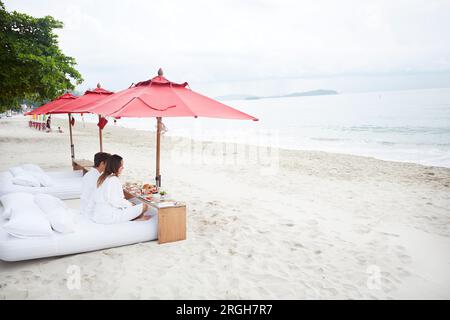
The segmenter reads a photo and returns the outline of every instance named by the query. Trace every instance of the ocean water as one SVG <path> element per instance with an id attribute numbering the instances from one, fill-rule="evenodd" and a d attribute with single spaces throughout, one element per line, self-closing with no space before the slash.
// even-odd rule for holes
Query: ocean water
<path id="1" fill-rule="evenodd" d="M 245 143 L 303 150 L 317 150 L 374 157 L 385 160 L 417 163 L 427 165 L 450 167 L 450 88 L 436 89 L 358 93 L 323 96 L 224 101 L 227 104 L 261 119 L 257 122 L 251 121 L 213 119 L 205 118 L 164 118 L 163 121 L 168 129 L 166 135 L 190 137 L 194 139 Z M 151 131 L 155 131 L 156 119 L 118 119 L 116 125 Z M 83 121 L 96 122 L 97 118 L 85 114 Z M 107 125 L 113 125 L 113 118 Z"/>

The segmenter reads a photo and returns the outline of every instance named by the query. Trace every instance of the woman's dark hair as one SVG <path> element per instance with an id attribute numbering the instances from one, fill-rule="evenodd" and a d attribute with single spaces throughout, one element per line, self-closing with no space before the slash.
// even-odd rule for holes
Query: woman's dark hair
<path id="1" fill-rule="evenodd" d="M 104 171 L 100 177 L 98 179 L 97 183 L 97 187 L 100 187 L 102 184 L 106 179 L 108 177 L 112 175 L 116 175 L 116 177 L 121 166 L 122 158 L 121 156 L 114 154 L 109 157 L 106 161 L 106 166 Z"/>
<path id="2" fill-rule="evenodd" d="M 105 162 L 105 164 L 107 160 L 111 155 L 108 153 L 103 152 L 99 152 L 95 154 L 94 159 L 94 165 L 95 167 L 99 167 L 100 166 L 101 162 Z"/>

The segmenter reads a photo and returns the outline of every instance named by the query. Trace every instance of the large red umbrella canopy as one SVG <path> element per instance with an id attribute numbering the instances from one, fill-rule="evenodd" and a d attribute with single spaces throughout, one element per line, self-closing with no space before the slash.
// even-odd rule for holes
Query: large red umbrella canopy
<path id="1" fill-rule="evenodd" d="M 157 76 L 149 80 L 137 83 L 129 88 L 111 95 L 111 96 L 95 103 L 85 109 L 85 112 L 95 113 L 104 116 L 109 116 L 117 118 L 126 117 L 157 117 L 156 148 L 156 185 L 161 186 L 160 163 L 160 136 L 162 124 L 161 117 L 205 117 L 229 119 L 258 120 L 254 117 L 191 90 L 188 86 L 187 82 L 180 84 L 172 82 L 163 77 L 163 71 L 160 69 Z"/>
<path id="2" fill-rule="evenodd" d="M 86 106 L 88 106 L 95 102 L 105 98 L 113 94 L 113 92 L 104 89 L 98 84 L 94 90 L 87 90 L 84 95 L 75 100 L 71 101 L 68 103 L 64 104 L 57 108 L 55 108 L 48 113 L 56 114 L 67 113 L 85 113 Z"/>
<path id="3" fill-rule="evenodd" d="M 34 115 L 47 114 L 51 112 L 51 111 L 64 105 L 78 98 L 78 97 L 69 93 L 65 93 L 59 97 L 54 100 L 35 109 L 27 113 L 24 114 L 27 115 Z"/>
<path id="4" fill-rule="evenodd" d="M 117 118 L 126 117 L 205 117 L 231 119 L 254 120 L 259 120 L 254 117 L 191 90 L 186 82 L 182 84 L 171 82 L 161 75 L 146 81 L 140 82 L 127 89 L 116 93 L 98 102 L 86 107 L 83 111 L 94 113 L 104 116 L 109 116 Z"/>

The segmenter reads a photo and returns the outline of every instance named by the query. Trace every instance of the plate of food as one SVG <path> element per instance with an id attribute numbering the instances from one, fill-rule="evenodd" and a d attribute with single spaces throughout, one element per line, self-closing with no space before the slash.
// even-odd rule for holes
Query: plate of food
<path id="1" fill-rule="evenodd" d="M 142 194 L 144 195 L 140 195 L 139 197 L 144 200 L 149 201 L 150 201 L 154 200 L 151 194 L 146 194 L 148 195 Z"/>
<path id="2" fill-rule="evenodd" d="M 157 192 L 157 187 L 155 185 L 149 184 L 144 184 L 142 187 L 143 193 L 148 194 L 152 194 L 156 192 Z"/>

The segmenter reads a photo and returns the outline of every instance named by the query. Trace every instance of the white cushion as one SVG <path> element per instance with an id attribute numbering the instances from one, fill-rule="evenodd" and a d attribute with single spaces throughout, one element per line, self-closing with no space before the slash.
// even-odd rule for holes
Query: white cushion
<path id="1" fill-rule="evenodd" d="M 26 172 L 22 167 L 17 166 L 9 168 L 9 172 L 14 176 L 12 177 L 19 176 L 26 173 Z"/>
<path id="2" fill-rule="evenodd" d="M 43 169 L 37 165 L 33 164 L 25 164 L 21 166 L 23 169 L 30 172 L 45 173 Z"/>
<path id="3" fill-rule="evenodd" d="M 52 229 L 60 233 L 71 233 L 75 231 L 75 215 L 73 210 L 60 208 L 58 209 L 54 209 L 47 214 L 47 218 L 50 224 Z"/>
<path id="4" fill-rule="evenodd" d="M 26 193 L 12 193 L 1 196 L 0 197 L 0 201 L 2 204 L 4 209 L 3 212 L 3 216 L 5 219 L 9 219 L 14 208 L 19 208 L 24 205 L 30 204 L 30 205 L 34 204 L 34 197 L 32 194 Z"/>
<path id="5" fill-rule="evenodd" d="M 18 185 L 34 187 L 39 187 L 42 185 L 41 184 L 34 176 L 29 173 L 23 173 L 23 174 L 16 176 L 12 179 L 12 183 Z"/>
<path id="6" fill-rule="evenodd" d="M 0 186 L 4 186 L 8 185 L 12 183 L 13 176 L 9 171 L 5 171 L 5 172 L 0 173 Z"/>
<path id="7" fill-rule="evenodd" d="M 12 179 L 14 177 L 12 173 L 8 170 L 8 171 L 1 172 L 0 175 L 0 179 Z"/>
<path id="8" fill-rule="evenodd" d="M 4 231 L 15 237 L 21 238 L 36 237 L 50 236 L 53 232 L 51 228 L 50 224 L 45 215 L 39 207 L 35 203 L 22 204 L 20 207 L 16 207 L 12 209 L 10 220 L 4 224 L 2 227 Z"/>
<path id="9" fill-rule="evenodd" d="M 34 201 L 39 208 L 46 214 L 48 214 L 55 209 L 63 209 L 63 210 L 67 209 L 67 206 L 65 202 L 60 199 L 48 194 L 44 194 L 40 193 L 34 195 Z"/>
<path id="10" fill-rule="evenodd" d="M 70 233 L 75 231 L 75 219 L 74 212 L 69 209 L 66 204 L 62 200 L 50 195 L 46 194 L 35 194 L 34 200 L 38 207 L 45 213 L 48 220 L 53 230 L 62 233 Z"/>
<path id="11" fill-rule="evenodd" d="M 55 185 L 55 183 L 53 179 L 48 175 L 45 173 L 37 172 L 33 171 L 29 171 L 29 174 L 33 176 L 39 182 L 41 186 L 46 187 L 51 187 Z"/>

